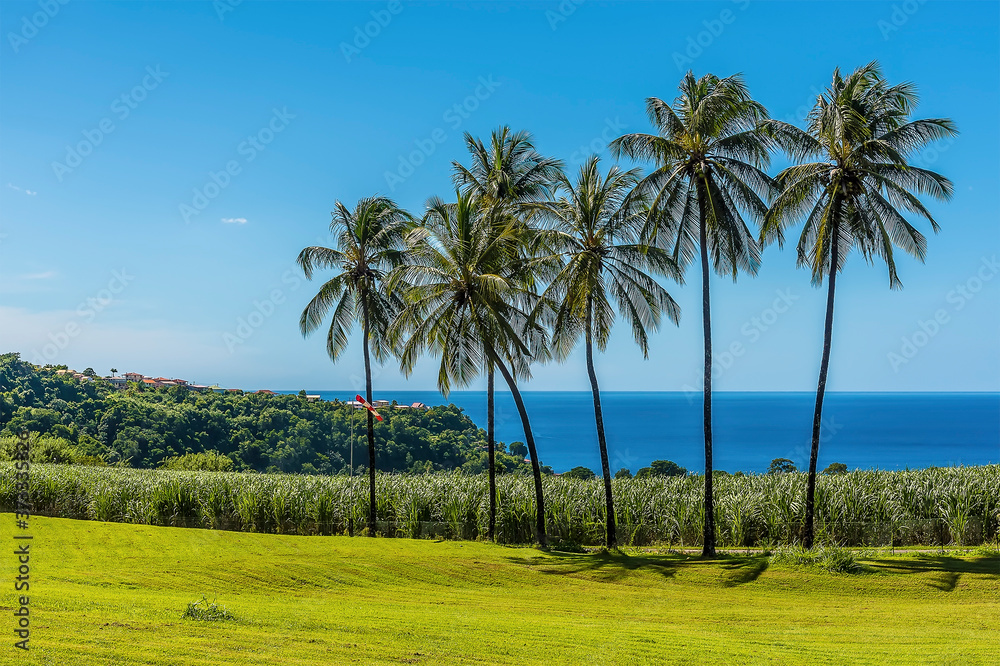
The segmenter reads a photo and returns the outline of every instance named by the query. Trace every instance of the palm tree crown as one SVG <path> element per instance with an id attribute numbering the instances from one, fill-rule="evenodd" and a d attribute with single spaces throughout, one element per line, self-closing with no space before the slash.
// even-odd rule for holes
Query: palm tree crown
<path id="1" fill-rule="evenodd" d="M 819 161 L 791 166 L 780 173 L 777 180 L 783 189 L 768 212 L 761 234 L 761 242 L 784 241 L 783 230 L 806 217 L 797 247 L 799 265 L 810 267 L 813 281 L 818 284 L 830 273 L 834 233 L 838 246 L 837 271 L 841 270 L 852 248 L 858 251 L 870 262 L 876 255 L 886 261 L 891 289 L 901 287 L 893 256 L 894 246 L 923 261 L 926 250 L 926 238 L 903 217 L 905 212 L 927 219 L 935 233 L 939 228 L 937 222 L 916 196 L 922 194 L 945 200 L 953 194 L 952 182 L 935 172 L 909 165 L 907 158 L 931 142 L 957 133 L 953 122 L 947 119 L 908 119 L 918 100 L 913 84 L 888 85 L 875 61 L 845 77 L 836 69 L 831 86 L 816 101 L 805 132 L 790 129 L 783 136 L 782 146 L 798 161 L 817 156 Z"/>
<path id="2" fill-rule="evenodd" d="M 638 183 L 638 169 L 624 171 L 614 166 L 602 178 L 597 156 L 591 156 L 580 169 L 575 184 L 562 174 L 557 180 L 558 188 L 566 194 L 559 199 L 530 205 L 530 209 L 551 223 L 542 238 L 551 253 L 549 260 L 559 261 L 544 296 L 546 303 L 555 303 L 555 319 L 553 323 L 553 350 L 557 358 L 565 358 L 585 331 L 588 312 L 592 322 L 590 332 L 599 350 L 605 351 L 616 316 L 612 301 L 631 328 L 643 355 L 648 357 L 648 330 L 656 328 L 663 313 L 673 322 L 679 321 L 679 308 L 669 294 L 650 274 L 665 275 L 680 281 L 681 273 L 669 252 L 659 247 L 646 245 L 642 241 L 645 213 L 628 196 Z"/>
<path id="3" fill-rule="evenodd" d="M 759 248 L 742 215 L 741 210 L 759 221 L 767 211 L 765 200 L 775 192 L 775 185 L 763 170 L 768 165 L 773 140 L 763 125 L 768 112 L 752 98 L 740 76 L 721 78 L 708 74 L 697 80 L 689 71 L 680 85 L 680 93 L 672 106 L 657 97 L 647 99 L 647 113 L 658 134 L 628 134 L 612 141 L 611 147 L 615 155 L 654 162 L 658 167 L 640 182 L 637 193 L 650 196 L 647 232 L 655 236 L 667 230 L 674 245 L 675 259 L 684 267 L 696 256 L 702 226 L 716 273 L 735 277 L 740 269 L 754 275 L 760 266 Z"/>
<path id="4" fill-rule="evenodd" d="M 300 318 L 300 330 L 305 336 L 319 329 L 332 307 L 333 315 L 327 338 L 327 352 L 335 362 L 347 347 L 353 322 L 359 321 L 367 328 L 376 358 L 382 362 L 392 353 L 385 334 L 402 305 L 399 295 L 385 288 L 390 270 L 404 261 L 406 249 L 405 238 L 412 225 L 412 218 L 389 199 L 377 196 L 360 200 L 353 211 L 337 201 L 330 226 L 331 233 L 337 240 L 337 249 L 320 246 L 306 247 L 296 260 L 309 280 L 317 270 L 333 268 L 339 271 L 324 284 L 307 305 Z"/>
<path id="5" fill-rule="evenodd" d="M 528 359 L 547 353 L 545 330 L 530 318 L 530 307 L 537 298 L 530 289 L 522 253 L 522 227 L 509 216 L 504 224 L 484 224 L 479 198 L 456 191 L 456 203 L 446 203 L 437 197 L 431 199 L 419 233 L 423 241 L 414 248 L 410 263 L 399 267 L 393 275 L 392 284 L 406 284 L 407 306 L 393 328 L 393 339 L 401 339 L 404 330 L 410 333 L 400 352 L 401 366 L 405 373 L 411 372 L 417 359 L 426 351 L 441 356 L 438 378 L 439 388 L 446 393 L 454 386 L 467 386 L 484 368 L 493 352 L 512 364 L 519 376 L 529 376 Z"/>

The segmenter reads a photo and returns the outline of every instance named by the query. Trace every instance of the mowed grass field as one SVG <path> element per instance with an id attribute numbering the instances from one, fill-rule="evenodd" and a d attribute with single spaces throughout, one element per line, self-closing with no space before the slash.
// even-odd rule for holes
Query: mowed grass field
<path id="1" fill-rule="evenodd" d="M 512 664 L 817 663 L 996 664 L 1000 643 L 1000 558 L 929 553 L 867 560 L 875 573 L 838 575 L 814 568 L 771 564 L 764 556 L 701 559 L 693 556 L 634 553 L 570 554 L 473 542 L 271 535 L 41 518 L 31 519 L 31 651 L 26 655 L 13 648 L 14 515 L 0 513 L 3 582 L 0 663 L 69 665 L 146 664 Z M 237 616 L 235 621 L 199 621 L 181 618 L 186 606 L 205 594 Z"/>

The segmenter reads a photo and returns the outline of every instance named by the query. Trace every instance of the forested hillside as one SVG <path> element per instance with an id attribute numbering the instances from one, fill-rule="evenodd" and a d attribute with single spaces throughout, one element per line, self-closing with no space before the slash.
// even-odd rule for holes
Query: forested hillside
<path id="1" fill-rule="evenodd" d="M 0 355 L 0 457 L 9 457 L 16 433 L 26 430 L 34 435 L 33 457 L 36 461 L 99 464 L 120 464 L 142 468 L 160 467 L 246 470 L 335 474 L 349 471 L 352 408 L 340 402 L 308 402 L 304 396 L 195 392 L 181 386 L 151 389 L 131 382 L 126 390 L 116 390 L 103 380 L 83 381 L 57 373 L 57 367 L 40 368 L 21 360 L 16 352 Z M 377 468 L 383 471 L 414 472 L 459 469 L 475 473 L 486 470 L 486 435 L 458 407 L 450 404 L 425 410 L 391 408 L 382 410 L 385 420 L 375 425 Z M 368 466 L 364 412 L 354 412 L 354 461 L 356 473 Z M 498 442 L 498 471 L 528 471 L 522 458 L 509 455 L 504 444 Z"/>

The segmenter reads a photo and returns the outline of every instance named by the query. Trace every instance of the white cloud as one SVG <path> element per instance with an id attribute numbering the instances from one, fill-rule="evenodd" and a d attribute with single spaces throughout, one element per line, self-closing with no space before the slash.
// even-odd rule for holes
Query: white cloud
<path id="1" fill-rule="evenodd" d="M 248 220 L 245 218 L 221 218 L 221 222 L 228 224 L 245 224 Z"/>
<path id="2" fill-rule="evenodd" d="M 45 272 L 24 274 L 20 275 L 18 279 L 23 280 L 42 280 L 49 279 L 53 278 L 57 276 L 57 272 L 53 270 L 43 271 Z"/>
<path id="3" fill-rule="evenodd" d="M 13 189 L 16 191 L 23 192 L 29 196 L 33 196 L 37 195 L 37 191 L 33 191 L 28 189 L 23 189 L 11 183 L 7 183 L 7 187 Z"/>

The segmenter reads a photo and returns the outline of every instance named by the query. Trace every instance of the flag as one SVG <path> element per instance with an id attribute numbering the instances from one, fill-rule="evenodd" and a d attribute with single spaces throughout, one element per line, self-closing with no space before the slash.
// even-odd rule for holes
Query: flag
<path id="1" fill-rule="evenodd" d="M 364 406 L 367 410 L 371 412 L 378 421 L 383 421 L 383 419 L 379 413 L 375 409 L 375 408 L 359 395 L 356 395 L 356 400 Z"/>

